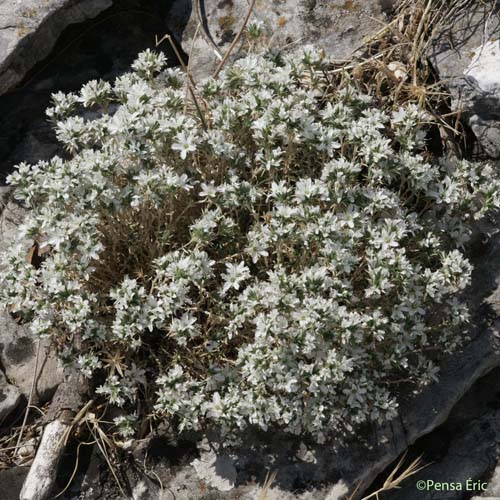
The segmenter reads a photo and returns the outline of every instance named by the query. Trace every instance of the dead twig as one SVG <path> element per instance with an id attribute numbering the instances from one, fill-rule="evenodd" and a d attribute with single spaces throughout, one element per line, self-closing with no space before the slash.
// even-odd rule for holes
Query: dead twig
<path id="1" fill-rule="evenodd" d="M 176 46 L 171 36 L 168 34 L 159 40 L 156 40 L 156 46 L 158 47 L 164 40 L 168 40 L 176 55 L 181 65 L 187 76 L 188 80 L 188 88 L 192 98 L 204 130 L 207 130 L 207 126 L 204 114 L 201 110 L 198 100 L 195 93 L 196 84 L 189 70 L 184 61 L 182 56 Z"/>

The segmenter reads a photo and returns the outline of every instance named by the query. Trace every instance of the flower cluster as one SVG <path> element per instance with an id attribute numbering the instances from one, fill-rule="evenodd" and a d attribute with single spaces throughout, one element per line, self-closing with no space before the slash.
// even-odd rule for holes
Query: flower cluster
<path id="1" fill-rule="evenodd" d="M 429 118 L 414 105 L 383 111 L 352 82 L 335 89 L 328 80 L 328 61 L 321 51 L 309 47 L 288 56 L 269 54 L 247 56 L 200 85 L 194 102 L 187 93 L 185 75 L 177 69 L 165 68 L 165 58 L 148 51 L 140 55 L 130 72 L 111 84 L 91 81 L 77 94 L 56 94 L 48 115 L 72 159 L 57 158 L 31 166 L 23 164 L 9 177 L 17 198 L 31 210 L 19 233 L 19 241 L 1 259 L 0 301 L 38 335 L 50 336 L 60 348 L 62 356 L 98 385 L 95 393 L 125 411 L 115 424 L 126 437 L 132 434 L 137 415 L 136 398 L 146 399 L 141 407 L 175 423 L 182 430 L 215 427 L 229 433 L 251 426 L 311 434 L 319 441 L 351 431 L 356 425 L 393 418 L 398 406 L 392 383 L 402 378 L 422 385 L 436 376 L 435 354 L 453 351 L 460 343 L 468 309 L 456 298 L 470 281 L 471 266 L 462 252 L 475 219 L 499 206 L 499 183 L 488 165 L 434 158 L 425 147 Z M 26 260 L 26 237 L 37 240 L 41 256 L 37 265 Z M 83 106 L 89 110 L 85 118 L 74 113 Z"/>

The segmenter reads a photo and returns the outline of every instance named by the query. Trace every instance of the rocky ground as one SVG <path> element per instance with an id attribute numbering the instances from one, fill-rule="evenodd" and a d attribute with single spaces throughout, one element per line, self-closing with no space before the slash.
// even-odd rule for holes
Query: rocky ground
<path id="1" fill-rule="evenodd" d="M 500 238 L 497 219 L 483 223 L 471 255 L 476 269 L 469 298 L 475 306 L 470 344 L 443 363 L 440 381 L 416 396 L 410 395 L 404 400 L 399 418 L 381 429 L 370 429 L 339 451 L 328 445 L 319 446 L 278 435 L 248 435 L 247 444 L 229 455 L 219 455 L 195 436 L 180 442 L 166 432 L 132 444 L 120 477 L 130 497 L 137 499 L 256 499 L 269 470 L 278 472 L 266 498 L 270 499 L 340 499 L 354 483 L 367 495 L 383 483 L 400 454 L 409 448 L 407 461 L 423 453 L 423 460 L 430 465 L 396 491 L 382 494 L 380 499 L 439 499 L 500 498 L 500 341 L 498 315 L 500 300 Z M 74 91 L 91 78 L 111 78 L 125 71 L 140 50 L 155 46 L 155 37 L 171 32 L 182 45 L 197 79 L 210 74 L 233 39 L 248 5 L 245 0 L 206 0 L 200 4 L 184 0 L 163 3 L 147 0 L 0 0 L 0 170 L 2 178 L 20 161 L 32 162 L 62 153 L 43 115 L 53 91 Z M 451 108 L 461 109 L 470 130 L 471 152 L 500 164 L 500 9 L 487 0 L 470 2 L 448 29 L 438 33 L 428 56 L 438 76 L 445 81 L 451 93 Z M 271 43 L 290 46 L 317 42 L 336 58 L 347 59 L 365 38 L 390 21 L 396 0 L 257 0 L 254 15 L 272 29 Z M 5 313 L 0 316 L 0 439 L 21 423 L 29 396 L 33 405 L 44 410 L 64 376 L 48 345 L 34 343 L 26 331 Z M 78 455 L 78 467 L 71 485 L 61 498 L 100 499 L 124 498 L 96 446 L 77 449 L 70 446 L 61 462 L 55 494 L 68 483 Z M 40 428 L 35 408 L 28 422 L 19 460 L 0 471 L 1 498 L 17 499 L 39 438 Z M 0 191 L 2 207 L 0 249 L 6 246 L 24 211 L 11 200 L 8 187 Z M 462 484 L 462 490 L 444 491 L 417 488 L 419 480 Z M 210 38 L 195 35 L 200 20 Z M 175 59 L 165 44 L 161 45 L 175 64 Z"/>

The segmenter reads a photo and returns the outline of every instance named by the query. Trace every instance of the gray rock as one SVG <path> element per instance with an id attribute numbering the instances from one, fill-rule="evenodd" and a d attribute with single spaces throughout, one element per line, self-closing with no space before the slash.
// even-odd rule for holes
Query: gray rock
<path id="1" fill-rule="evenodd" d="M 103 488 L 98 476 L 95 478 L 95 470 L 98 469 L 99 464 L 98 460 L 94 458 L 94 460 L 90 463 L 89 467 L 90 475 L 88 471 L 85 476 L 82 485 L 82 489 L 85 493 L 85 500 L 96 500 L 102 498 Z"/>
<path id="2" fill-rule="evenodd" d="M 384 496 L 384 500 L 429 500 L 437 497 L 452 500 L 465 500 L 474 495 L 492 497 L 496 495 L 495 479 L 488 476 L 498 459 L 498 448 L 500 444 L 500 412 L 480 404 L 472 420 L 463 422 L 457 425 L 456 416 L 451 416 L 450 421 L 427 437 L 418 447 L 418 454 L 423 453 L 423 461 L 426 466 L 422 471 L 405 481 L 400 490 L 395 490 Z M 498 406 L 498 391 L 494 391 L 497 401 L 490 401 L 490 405 Z M 473 398 L 467 397 L 468 411 L 475 411 L 470 407 Z M 426 486 L 423 490 L 417 486 L 421 481 L 425 481 Z M 489 387 L 496 382 L 490 379 Z M 495 378 L 500 374 L 496 369 Z M 482 393 L 482 399 L 488 399 Z"/>
<path id="3" fill-rule="evenodd" d="M 346 58 L 362 44 L 363 38 L 379 30 L 381 26 L 380 21 L 386 20 L 386 12 L 392 8 L 394 0 L 375 0 L 368 2 L 364 0 L 275 0 L 267 2 L 257 0 L 251 19 L 263 22 L 274 47 L 298 47 L 305 44 L 318 43 L 331 55 L 336 58 Z M 239 29 L 248 7 L 247 0 L 203 0 L 205 24 L 210 36 L 220 52 L 224 54 Z M 208 44 L 205 37 L 199 35 L 195 38 L 199 17 L 196 12 L 196 3 L 194 2 L 190 20 L 182 36 L 183 50 L 190 55 L 190 68 L 197 79 L 211 75 L 219 60 L 212 46 Z M 182 10 L 183 0 L 175 0 L 171 8 L 174 15 Z"/>
<path id="4" fill-rule="evenodd" d="M 483 496 L 490 497 L 495 497 L 500 498 L 500 463 L 495 469 L 492 474 L 488 481 L 488 485 L 486 490 Z"/>
<path id="5" fill-rule="evenodd" d="M 39 61 L 48 55 L 59 35 L 67 26 L 73 23 L 77 23 L 96 16 L 98 13 L 112 5 L 112 0 L 0 0 L 0 94 L 18 84 L 31 68 Z"/>
<path id="6" fill-rule="evenodd" d="M 0 187 L 0 253 L 3 253 L 16 239 L 18 227 L 23 221 L 26 215 L 26 210 L 14 201 L 12 196 L 13 192 L 12 187 Z M 32 242 L 26 241 L 27 251 Z"/>
<path id="7" fill-rule="evenodd" d="M 63 378 L 63 370 L 47 339 L 41 339 L 37 370 L 34 369 L 37 364 L 38 343 L 24 326 L 18 324 L 5 312 L 1 312 L 0 317 L 0 360 L 5 370 L 6 376 L 20 391 L 28 399 L 34 379 L 33 404 L 46 402 L 54 393 Z"/>
<path id="8" fill-rule="evenodd" d="M 29 469 L 29 467 L 17 466 L 12 468 L 0 471 L 0 476 L 1 496 L 2 500 L 18 500 L 22 485 Z"/>
<path id="9" fill-rule="evenodd" d="M 3 372 L 0 369 L 0 423 L 15 409 L 19 401 L 21 395 L 18 389 L 14 386 L 9 383 L 8 382 Z"/>
<path id="10" fill-rule="evenodd" d="M 56 29 L 52 36 L 58 40 L 46 57 L 32 69 L 20 85 L 0 96 L 0 184 L 11 170 L 13 166 L 22 162 L 32 163 L 50 159 L 56 154 L 65 158 L 68 154 L 57 140 L 52 126 L 47 120 L 44 110 L 51 105 L 51 94 L 57 92 L 74 92 L 90 80 L 100 78 L 111 81 L 119 75 L 130 70 L 130 65 L 140 52 L 148 48 L 155 49 L 155 36 L 166 32 L 171 21 L 177 30 L 181 30 L 187 21 L 186 13 L 175 19 L 167 18 L 168 1 L 148 0 L 119 0 L 96 17 L 82 23 L 73 24 L 60 33 Z M 95 0 L 73 0 L 65 3 L 80 4 L 86 12 Z M 170 59 L 172 52 L 167 43 L 161 47 Z M 25 58 L 19 54 L 22 60 L 13 62 L 14 65 L 24 64 Z M 183 1 L 184 10 L 190 11 L 188 1 Z M 126 43 L 124 43 L 124 32 L 126 32 Z M 111 4 L 111 0 L 106 0 L 106 4 Z M 0 62 L 3 53 L 0 49 Z M 39 35 L 33 34 L 34 39 Z"/>
<path id="11" fill-rule="evenodd" d="M 400 490 L 396 490 L 384 496 L 384 500 L 425 500 L 437 497 L 452 500 L 467 499 L 474 495 L 488 497 L 498 496 L 498 473 L 490 474 L 498 459 L 500 443 L 500 389 L 498 385 L 500 369 L 496 369 L 487 376 L 479 380 L 452 412 L 446 423 L 417 443 L 416 449 L 410 449 L 411 456 L 423 454 L 423 462 L 427 465 L 421 472 L 405 481 Z M 420 481 L 425 481 L 427 485 L 423 490 L 417 487 Z M 454 484 L 454 489 L 445 490 L 450 485 Z"/>
<path id="12" fill-rule="evenodd" d="M 441 490 L 440 498 L 454 500 L 468 499 L 472 495 L 480 495 L 484 492 L 486 496 L 495 496 L 487 493 L 488 483 L 483 476 L 495 462 L 496 449 L 500 442 L 500 412 L 491 412 L 475 421 L 455 440 L 451 444 L 445 458 L 437 464 L 433 464 L 405 482 L 405 488 L 390 496 L 390 500 L 425 500 L 435 498 L 439 490 L 429 482 L 432 481 L 437 484 L 444 483 L 441 488 L 445 488 L 451 483 L 456 486 L 454 490 L 445 491 Z M 427 491 L 421 491 L 416 487 L 417 481 L 428 481 Z"/>
<path id="13" fill-rule="evenodd" d="M 199 478 L 207 483 L 214 488 L 220 491 L 229 491 L 234 488 L 237 476 L 236 467 L 235 469 L 234 462 L 227 456 L 221 455 L 217 455 L 212 451 L 202 454 L 200 458 L 193 461 L 192 464 Z"/>
<path id="14" fill-rule="evenodd" d="M 484 151 L 492 158 L 500 158 L 500 44 L 498 40 L 500 33 L 500 8 L 496 2 L 495 1 L 475 2 L 468 5 L 449 27 L 438 36 L 430 51 L 430 58 L 440 77 L 451 91 L 453 109 L 462 110 Z"/>

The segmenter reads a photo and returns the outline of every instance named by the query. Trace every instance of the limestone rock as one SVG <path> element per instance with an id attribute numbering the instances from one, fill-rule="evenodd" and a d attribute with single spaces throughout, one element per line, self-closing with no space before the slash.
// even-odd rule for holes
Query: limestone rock
<path id="1" fill-rule="evenodd" d="M 173 19 L 167 16 L 169 1 L 147 0 L 118 0 L 97 16 L 82 23 L 71 24 L 60 33 L 59 26 L 50 36 L 57 40 L 50 53 L 29 72 L 20 85 L 0 96 L 0 184 L 13 167 L 21 162 L 36 163 L 41 160 L 47 161 L 55 155 L 65 158 L 69 155 L 57 139 L 51 123 L 47 121 L 45 111 L 51 104 L 51 94 L 58 92 L 73 92 L 79 90 L 88 81 L 101 78 L 111 82 L 118 76 L 130 70 L 130 66 L 139 53 L 148 48 L 155 49 L 155 35 L 164 35 Z M 70 1 L 58 3 L 77 4 L 87 13 L 95 0 Z M 185 13 L 175 19 L 175 28 L 180 31 L 188 20 Z M 12 65 L 25 64 L 25 57 L 31 57 L 31 52 L 26 56 L 19 52 L 20 61 L 13 60 Z M 168 43 L 160 47 L 172 61 L 173 56 Z M 187 0 L 183 2 L 183 9 L 191 10 Z M 9 14 L 15 14 L 15 8 L 8 7 Z M 111 4 L 111 0 L 106 0 L 103 5 Z M 49 3 L 55 4 L 54 0 L 43 0 Z M 4 54 L 0 49 L 0 62 Z M 38 31 L 32 35 L 37 40 Z"/>
<path id="2" fill-rule="evenodd" d="M 487 376 L 479 380 L 464 398 L 453 410 L 445 424 L 437 429 L 417 444 L 417 450 L 410 450 L 411 456 L 423 454 L 423 461 L 427 466 L 421 472 L 405 481 L 400 489 L 384 495 L 385 500 L 424 500 L 441 495 L 448 500 L 457 500 L 475 495 L 483 497 L 495 497 L 498 493 L 498 473 L 490 474 L 497 460 L 500 443 L 500 413 L 499 409 L 500 395 L 498 384 L 500 369 L 496 369 Z M 438 488 L 428 484 L 427 488 L 421 490 L 416 486 L 420 481 L 453 484 L 454 490 L 439 492 Z"/>
<path id="3" fill-rule="evenodd" d="M 319 43 L 324 50 L 335 58 L 348 58 L 352 52 L 362 44 L 363 38 L 372 34 L 381 28 L 380 21 L 386 20 L 386 14 L 393 6 L 392 0 L 321 0 L 257 0 L 251 20 L 262 22 L 273 46 L 295 48 L 305 44 Z M 182 36 L 183 49 L 187 54 L 191 54 L 190 67 L 195 77 L 199 79 L 211 75 L 219 60 L 212 46 L 206 42 L 206 36 L 195 35 L 200 18 L 220 53 L 224 54 L 239 29 L 249 4 L 246 0 L 203 0 L 203 9 L 197 9 L 198 4 L 194 1 L 190 20 Z M 181 11 L 182 0 L 175 0 L 171 8 L 172 12 Z"/>
<path id="4" fill-rule="evenodd" d="M 41 341 L 37 371 L 35 376 L 35 369 L 37 353 L 37 342 L 25 327 L 16 323 L 6 312 L 1 312 L 0 317 L 0 361 L 5 369 L 5 373 L 10 381 L 17 386 L 23 395 L 28 399 L 34 376 L 35 380 L 33 399 L 34 404 L 47 401 L 53 394 L 63 378 L 63 370 L 47 339 Z"/>
<path id="5" fill-rule="evenodd" d="M 65 437 L 71 424 L 62 421 L 62 419 L 56 419 L 45 426 L 36 455 L 25 480 L 20 495 L 20 500 L 45 500 L 48 498 L 57 476 L 54 472 L 57 468 L 65 447 Z"/>
<path id="6" fill-rule="evenodd" d="M 495 496 L 488 493 L 488 482 L 484 479 L 484 475 L 495 459 L 496 448 L 500 442 L 500 412 L 491 412 L 485 416 L 473 422 L 451 445 L 445 458 L 437 464 L 432 464 L 414 477 L 407 480 L 405 484 L 405 488 L 388 496 L 388 500 L 423 500 L 430 498 L 429 494 L 439 495 L 432 486 L 426 491 L 419 491 L 415 484 L 420 480 L 449 483 L 453 483 L 458 491 L 448 491 L 443 498 L 454 500 L 469 498 L 469 495 L 480 495 L 484 493 L 486 497 Z"/>
<path id="7" fill-rule="evenodd" d="M 7 381 L 4 374 L 0 369 L 0 423 L 15 409 L 19 401 L 20 397 L 20 393 L 18 389 Z"/>
<path id="8" fill-rule="evenodd" d="M 0 253 L 4 252 L 16 238 L 18 227 L 23 221 L 26 215 L 27 211 L 13 200 L 13 191 L 11 187 L 6 187 L 2 186 L 0 189 Z M 30 242 L 26 240 L 27 249 L 29 250 Z"/>
<path id="9" fill-rule="evenodd" d="M 486 497 L 491 497 L 500 498 L 500 462 L 499 462 L 488 481 L 488 485 L 486 490 L 483 496 Z"/>
<path id="10" fill-rule="evenodd" d="M 473 2 L 437 37 L 430 54 L 430 58 L 440 77 L 450 89 L 452 97 L 452 107 L 463 112 L 483 149 L 491 158 L 500 158 L 500 44 L 498 40 L 500 35 L 500 6 L 495 2 L 490 0 L 483 2 Z"/>
<path id="11" fill-rule="evenodd" d="M 196 471 L 199 478 L 206 481 L 211 486 L 220 491 L 229 491 L 233 489 L 235 485 L 237 474 L 233 461 L 228 456 L 217 455 L 213 452 L 209 452 L 203 454 L 200 458 L 193 461 L 192 465 Z"/>
<path id="12" fill-rule="evenodd" d="M 11 88 L 21 81 L 30 69 L 39 61 L 49 54 L 62 30 L 72 23 L 77 23 L 96 16 L 100 12 L 112 5 L 112 0 L 0 0 L 0 94 Z"/>
<path id="13" fill-rule="evenodd" d="M 500 40 L 495 40 L 486 43 L 475 50 L 473 59 L 465 71 L 466 76 L 472 77 L 477 83 L 480 89 L 485 92 L 495 93 L 500 91 Z"/>

